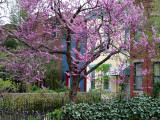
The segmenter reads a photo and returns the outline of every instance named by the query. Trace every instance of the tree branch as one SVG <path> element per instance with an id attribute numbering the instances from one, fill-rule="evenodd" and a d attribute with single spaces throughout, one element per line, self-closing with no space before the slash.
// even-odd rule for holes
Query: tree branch
<path id="1" fill-rule="evenodd" d="M 109 59 L 114 55 L 118 53 L 120 53 L 122 48 L 120 46 L 119 50 L 116 51 L 111 53 L 104 59 L 96 65 L 93 67 L 88 71 L 84 74 L 84 76 L 81 76 L 79 80 L 79 81 L 83 79 L 84 77 L 85 75 L 86 76 L 93 71 L 98 67 L 101 65 Z"/>
<path id="2" fill-rule="evenodd" d="M 30 45 L 26 42 L 21 40 L 21 39 L 16 36 L 14 36 L 17 40 L 25 44 L 25 45 L 33 50 L 38 51 L 36 52 L 40 51 L 37 49 L 44 48 L 49 50 L 47 51 L 51 54 L 57 53 L 58 54 L 64 54 L 68 55 L 70 53 L 66 51 L 55 51 L 51 49 L 50 48 L 43 45 L 41 45 L 37 48 L 34 47 Z M 12 31 L 6 28 L 4 28 L 10 31 L 8 32 L 12 32 L 10 33 L 14 34 Z M 43 50 L 44 51 L 40 50 L 43 52 L 47 52 Z"/>

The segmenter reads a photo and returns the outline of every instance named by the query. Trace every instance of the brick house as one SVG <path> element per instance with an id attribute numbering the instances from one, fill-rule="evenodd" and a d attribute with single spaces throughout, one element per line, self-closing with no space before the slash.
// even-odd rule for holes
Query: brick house
<path id="1" fill-rule="evenodd" d="M 152 89 L 155 82 L 160 80 L 160 76 L 159 72 L 160 66 L 160 60 L 155 58 L 155 56 L 150 59 L 148 59 L 149 52 L 147 49 L 141 54 L 135 56 L 137 57 L 131 55 L 131 59 L 132 63 L 130 66 L 130 97 L 133 97 L 139 94 L 144 93 L 149 94 L 147 95 L 153 96 Z M 151 17 L 151 13 L 149 11 L 150 7 L 151 9 L 151 4 L 152 0 L 144 0 L 138 1 L 140 0 L 135 0 L 135 2 L 137 5 L 141 3 L 144 5 L 145 13 L 144 13 L 147 18 L 149 18 Z M 139 39 L 135 36 L 139 33 L 132 31 L 134 30 L 130 30 L 130 34 L 131 38 L 134 38 L 138 43 Z M 144 69 L 149 69 L 151 71 L 150 74 L 144 75 L 142 74 L 141 70 L 146 70 Z M 133 51 L 133 45 L 132 43 L 130 50 L 131 48 L 131 52 L 136 53 L 136 51 Z M 151 28 L 147 28 L 145 29 L 149 29 Z M 155 69 L 158 68 L 158 70 Z M 140 33 L 141 29 L 139 32 Z M 156 49 L 155 47 L 154 49 Z"/>

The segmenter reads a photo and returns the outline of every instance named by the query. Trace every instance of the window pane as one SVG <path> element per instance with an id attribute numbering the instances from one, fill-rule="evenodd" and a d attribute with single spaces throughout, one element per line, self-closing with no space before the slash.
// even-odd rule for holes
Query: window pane
<path id="1" fill-rule="evenodd" d="M 136 76 L 142 76 L 142 64 L 136 64 L 135 68 L 136 66 Z"/>
<path id="2" fill-rule="evenodd" d="M 93 81 L 91 81 L 91 89 L 95 89 L 95 82 Z"/>
<path id="3" fill-rule="evenodd" d="M 139 72 L 137 69 L 136 74 L 136 76 L 142 76 L 142 71 L 140 70 Z"/>
<path id="4" fill-rule="evenodd" d="M 104 89 L 109 89 L 109 81 L 104 81 Z"/>
<path id="5" fill-rule="evenodd" d="M 125 40 L 128 40 L 130 37 L 130 30 L 128 29 L 126 30 L 125 31 Z"/>
<path id="6" fill-rule="evenodd" d="M 139 29 L 141 30 L 137 30 L 139 31 L 134 33 L 134 38 L 136 42 L 139 42 L 141 37 L 142 37 L 142 29 Z"/>
<path id="7" fill-rule="evenodd" d="M 95 71 L 92 71 L 91 74 L 92 79 L 93 77 L 93 81 L 91 81 L 91 89 L 95 89 Z"/>
<path id="8" fill-rule="evenodd" d="M 158 63 L 155 63 L 154 66 L 154 76 L 160 76 L 160 69 L 158 68 L 160 68 Z"/>
<path id="9" fill-rule="evenodd" d="M 143 77 L 135 77 L 135 89 L 141 89 L 143 85 Z"/>
<path id="10" fill-rule="evenodd" d="M 109 89 L 109 77 L 105 75 L 103 77 L 103 85 L 104 89 Z"/>

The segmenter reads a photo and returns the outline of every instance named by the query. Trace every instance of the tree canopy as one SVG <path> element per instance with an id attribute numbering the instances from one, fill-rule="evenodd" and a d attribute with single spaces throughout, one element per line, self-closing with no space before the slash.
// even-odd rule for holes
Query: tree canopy
<path id="1" fill-rule="evenodd" d="M 127 57 L 138 55 L 144 52 L 144 49 L 147 49 L 151 51 L 148 57 L 150 57 L 154 54 L 151 46 L 148 46 L 147 36 L 143 33 L 142 37 L 139 42 L 131 38 L 126 36 L 124 40 L 124 31 L 129 29 L 130 30 L 137 31 L 143 27 L 143 5 L 138 5 L 136 6 L 132 0 L 119 0 L 121 1 L 113 0 L 59 0 L 21 0 L 17 2 L 19 7 L 24 10 L 26 17 L 25 19 L 21 18 L 16 30 L 9 30 L 6 34 L 5 30 L 6 28 L 0 28 L 1 32 L 1 39 L 0 44 L 4 42 L 6 37 L 9 35 L 14 36 L 15 41 L 22 43 L 23 47 L 20 48 L 16 51 L 11 51 L 4 46 L 1 47 L 0 50 L 6 52 L 14 58 L 4 62 L 8 65 L 9 70 L 13 70 L 16 74 L 19 69 L 22 73 L 16 76 L 20 79 L 28 82 L 39 81 L 43 83 L 42 80 L 44 76 L 44 72 L 43 68 L 44 64 L 49 62 L 52 59 L 59 59 L 55 54 L 62 54 L 66 56 L 66 60 L 69 68 L 69 73 L 72 78 L 71 90 L 69 96 L 71 102 L 75 103 L 78 85 L 83 78 L 87 78 L 87 75 L 101 65 L 106 61 L 113 57 L 117 54 L 121 54 Z M 56 37 L 52 37 L 54 32 L 61 32 L 65 37 L 65 43 L 60 46 L 55 46 L 56 41 L 60 40 Z M 95 60 L 104 53 L 105 58 L 101 60 L 98 64 L 93 67 L 88 71 L 86 71 L 87 66 Z M 80 41 L 81 45 L 84 45 L 83 52 L 71 47 L 72 43 Z M 137 51 L 136 54 L 131 54 L 130 52 L 131 43 L 134 43 L 133 50 Z M 156 37 L 153 43 L 159 42 L 160 39 Z M 139 45 L 143 47 L 140 50 L 137 46 Z M 52 26 L 58 25 L 58 29 Z M 75 57 L 74 54 L 78 54 L 78 58 Z M 156 32 L 153 28 L 154 33 Z M 110 52 L 107 51 L 110 49 Z"/>

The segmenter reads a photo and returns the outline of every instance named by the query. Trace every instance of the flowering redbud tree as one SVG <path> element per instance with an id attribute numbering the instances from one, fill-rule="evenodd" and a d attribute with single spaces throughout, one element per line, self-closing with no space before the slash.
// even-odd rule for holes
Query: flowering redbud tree
<path id="1" fill-rule="evenodd" d="M 44 64 L 48 62 L 52 59 L 59 59 L 55 54 L 62 54 L 66 56 L 66 59 L 69 69 L 68 75 L 69 73 L 72 79 L 71 90 L 69 94 L 70 102 L 75 103 L 77 93 L 77 89 L 79 84 L 82 79 L 87 78 L 87 75 L 115 55 L 121 53 L 126 56 L 133 55 L 130 52 L 130 48 L 132 41 L 136 44 L 133 49 L 138 49 L 138 54 L 144 50 L 139 50 L 136 46 L 138 45 L 147 46 L 147 38 L 144 34 L 143 38 L 138 42 L 134 41 L 134 39 L 128 38 L 124 40 L 122 34 L 126 29 L 130 29 L 136 31 L 140 28 L 142 28 L 143 12 L 143 6 L 135 6 L 133 0 L 20 0 L 18 6 L 25 11 L 27 15 L 25 19 L 21 19 L 20 23 L 16 24 L 17 29 L 13 30 L 8 30 L 7 34 L 4 27 L 1 28 L 1 35 L 2 33 L 0 44 L 2 44 L 5 39 L 8 35 L 13 36 L 15 40 L 23 45 L 16 50 L 17 51 L 12 51 L 4 46 L 0 48 L 1 51 L 6 51 L 12 58 L 2 62 L 7 65 L 7 71 L 11 70 L 18 74 L 16 76 L 19 80 L 23 80 L 30 83 L 30 82 L 39 81 L 42 83 L 42 87 L 44 87 L 42 79 L 43 79 L 45 70 L 43 68 Z M 52 37 L 54 32 L 63 32 L 65 36 L 65 40 L 66 44 L 57 47 L 53 45 L 59 40 L 55 37 Z M 105 58 L 101 60 L 98 64 L 93 67 L 88 71 L 86 71 L 87 66 L 93 61 L 97 59 L 101 54 L 105 54 Z M 82 49 L 86 52 L 82 52 L 76 49 L 71 49 L 71 43 L 80 41 L 81 45 L 85 45 L 86 46 Z M 53 26 L 55 23 L 55 21 L 58 21 L 58 28 Z M 73 54 L 77 54 L 79 56 L 74 58 Z M 55 19 L 52 21 L 46 21 L 51 18 Z M 38 26 L 42 26 L 40 30 Z M 110 52 L 107 51 L 110 49 Z M 79 64 L 83 63 L 83 65 Z"/>

